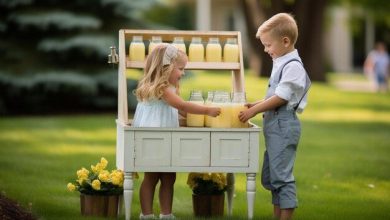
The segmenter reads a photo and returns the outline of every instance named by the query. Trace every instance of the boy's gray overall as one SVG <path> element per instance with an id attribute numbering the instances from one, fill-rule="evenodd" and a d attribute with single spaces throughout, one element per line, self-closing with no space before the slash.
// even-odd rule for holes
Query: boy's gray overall
<path id="1" fill-rule="evenodd" d="M 301 99 L 295 109 L 287 110 L 286 105 L 282 106 L 275 110 L 266 111 L 263 116 L 263 129 L 265 140 L 266 150 L 264 154 L 264 158 L 262 172 L 262 184 L 264 187 L 272 192 L 272 203 L 278 206 L 282 209 L 292 208 L 296 208 L 298 203 L 296 195 L 296 189 L 295 180 L 293 174 L 293 168 L 295 160 L 297 146 L 299 141 L 301 130 L 300 123 L 296 115 L 296 110 L 302 99 Z M 301 61 L 293 59 L 289 61 L 283 66 L 278 74 L 274 78 L 270 80 L 266 96 L 266 99 L 274 95 L 275 94 L 275 90 L 280 81 L 283 69 L 286 64 L 293 61 Z M 308 90 L 310 79 L 309 81 L 306 75 L 306 91 Z"/>

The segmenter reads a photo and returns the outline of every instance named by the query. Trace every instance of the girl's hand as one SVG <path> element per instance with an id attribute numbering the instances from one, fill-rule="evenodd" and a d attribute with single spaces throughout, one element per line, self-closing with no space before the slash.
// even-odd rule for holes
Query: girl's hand
<path id="1" fill-rule="evenodd" d="M 208 107 L 207 111 L 207 115 L 210 116 L 215 117 L 219 115 L 220 115 L 221 111 L 222 110 L 218 107 Z"/>
<path id="2" fill-rule="evenodd" d="M 239 118 L 241 122 L 245 122 L 249 120 L 251 118 L 255 116 L 255 115 L 252 110 L 253 109 L 246 109 L 248 110 L 241 111 L 239 114 Z"/>

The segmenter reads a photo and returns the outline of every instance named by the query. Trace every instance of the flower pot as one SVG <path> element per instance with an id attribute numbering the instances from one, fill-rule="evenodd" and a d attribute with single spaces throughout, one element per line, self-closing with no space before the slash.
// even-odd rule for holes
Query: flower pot
<path id="1" fill-rule="evenodd" d="M 194 215 L 198 217 L 224 216 L 223 215 L 224 211 L 224 194 L 216 195 L 198 195 L 194 194 L 192 195 L 193 207 Z"/>
<path id="2" fill-rule="evenodd" d="M 80 196 L 81 214 L 85 216 L 94 216 L 113 217 L 117 217 L 119 208 L 119 204 L 121 196 L 122 195 L 90 195 L 80 194 Z"/>

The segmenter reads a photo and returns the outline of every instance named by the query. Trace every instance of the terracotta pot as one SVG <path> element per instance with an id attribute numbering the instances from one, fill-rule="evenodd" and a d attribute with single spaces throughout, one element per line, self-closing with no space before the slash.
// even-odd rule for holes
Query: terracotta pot
<path id="1" fill-rule="evenodd" d="M 193 194 L 192 197 L 193 203 L 193 207 L 194 215 L 198 217 L 224 216 L 223 215 L 224 211 L 224 194 L 218 195 L 197 195 Z"/>
<path id="2" fill-rule="evenodd" d="M 85 216 L 94 216 L 113 217 L 117 217 L 119 211 L 119 206 L 121 195 L 111 195 L 107 196 L 103 195 L 90 195 L 80 194 L 80 196 L 81 214 Z"/>

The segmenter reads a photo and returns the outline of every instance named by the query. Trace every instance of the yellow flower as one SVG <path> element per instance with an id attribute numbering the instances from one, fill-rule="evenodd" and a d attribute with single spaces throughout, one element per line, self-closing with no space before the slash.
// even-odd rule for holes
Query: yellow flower
<path id="1" fill-rule="evenodd" d="M 92 188 L 95 190 L 100 190 L 101 184 L 102 183 L 98 180 L 93 180 L 92 184 Z"/>
<path id="2" fill-rule="evenodd" d="M 70 183 L 68 183 L 67 186 L 68 190 L 72 192 L 73 191 L 75 191 L 76 187 L 74 184 Z"/>
<path id="3" fill-rule="evenodd" d="M 199 194 L 216 194 L 223 193 L 226 189 L 227 182 L 226 179 L 226 175 L 222 173 L 189 173 L 187 181 L 187 185 L 192 189 L 194 193 Z"/>
<path id="4" fill-rule="evenodd" d="M 107 170 L 103 170 L 99 173 L 98 177 L 100 181 L 105 182 L 110 182 L 110 174 Z"/>
<path id="5" fill-rule="evenodd" d="M 106 169 L 108 162 L 103 156 L 100 160 L 96 165 L 91 165 L 90 171 L 83 167 L 79 170 L 77 170 L 77 178 L 75 181 L 68 184 L 67 187 L 69 191 L 78 191 L 82 193 L 94 195 L 98 195 L 105 194 L 109 195 L 114 194 L 120 194 L 123 189 L 124 177 L 124 172 L 120 170 L 112 170 L 111 173 Z M 133 173 L 133 178 L 138 178 L 137 173 Z"/>
<path id="6" fill-rule="evenodd" d="M 108 162 L 103 156 L 100 161 L 100 163 L 102 167 L 102 169 L 105 169 L 108 163 Z"/>
<path id="7" fill-rule="evenodd" d="M 83 168 L 77 171 L 77 175 L 79 179 L 87 179 L 89 174 L 89 171 L 83 167 L 81 167 Z"/>
<path id="8" fill-rule="evenodd" d="M 211 180 L 211 173 L 205 173 L 202 175 L 202 179 L 205 180 Z"/>
<path id="9" fill-rule="evenodd" d="M 119 186 L 123 186 L 124 175 L 122 171 L 118 170 L 113 170 L 110 175 L 111 179 L 113 184 Z"/>

